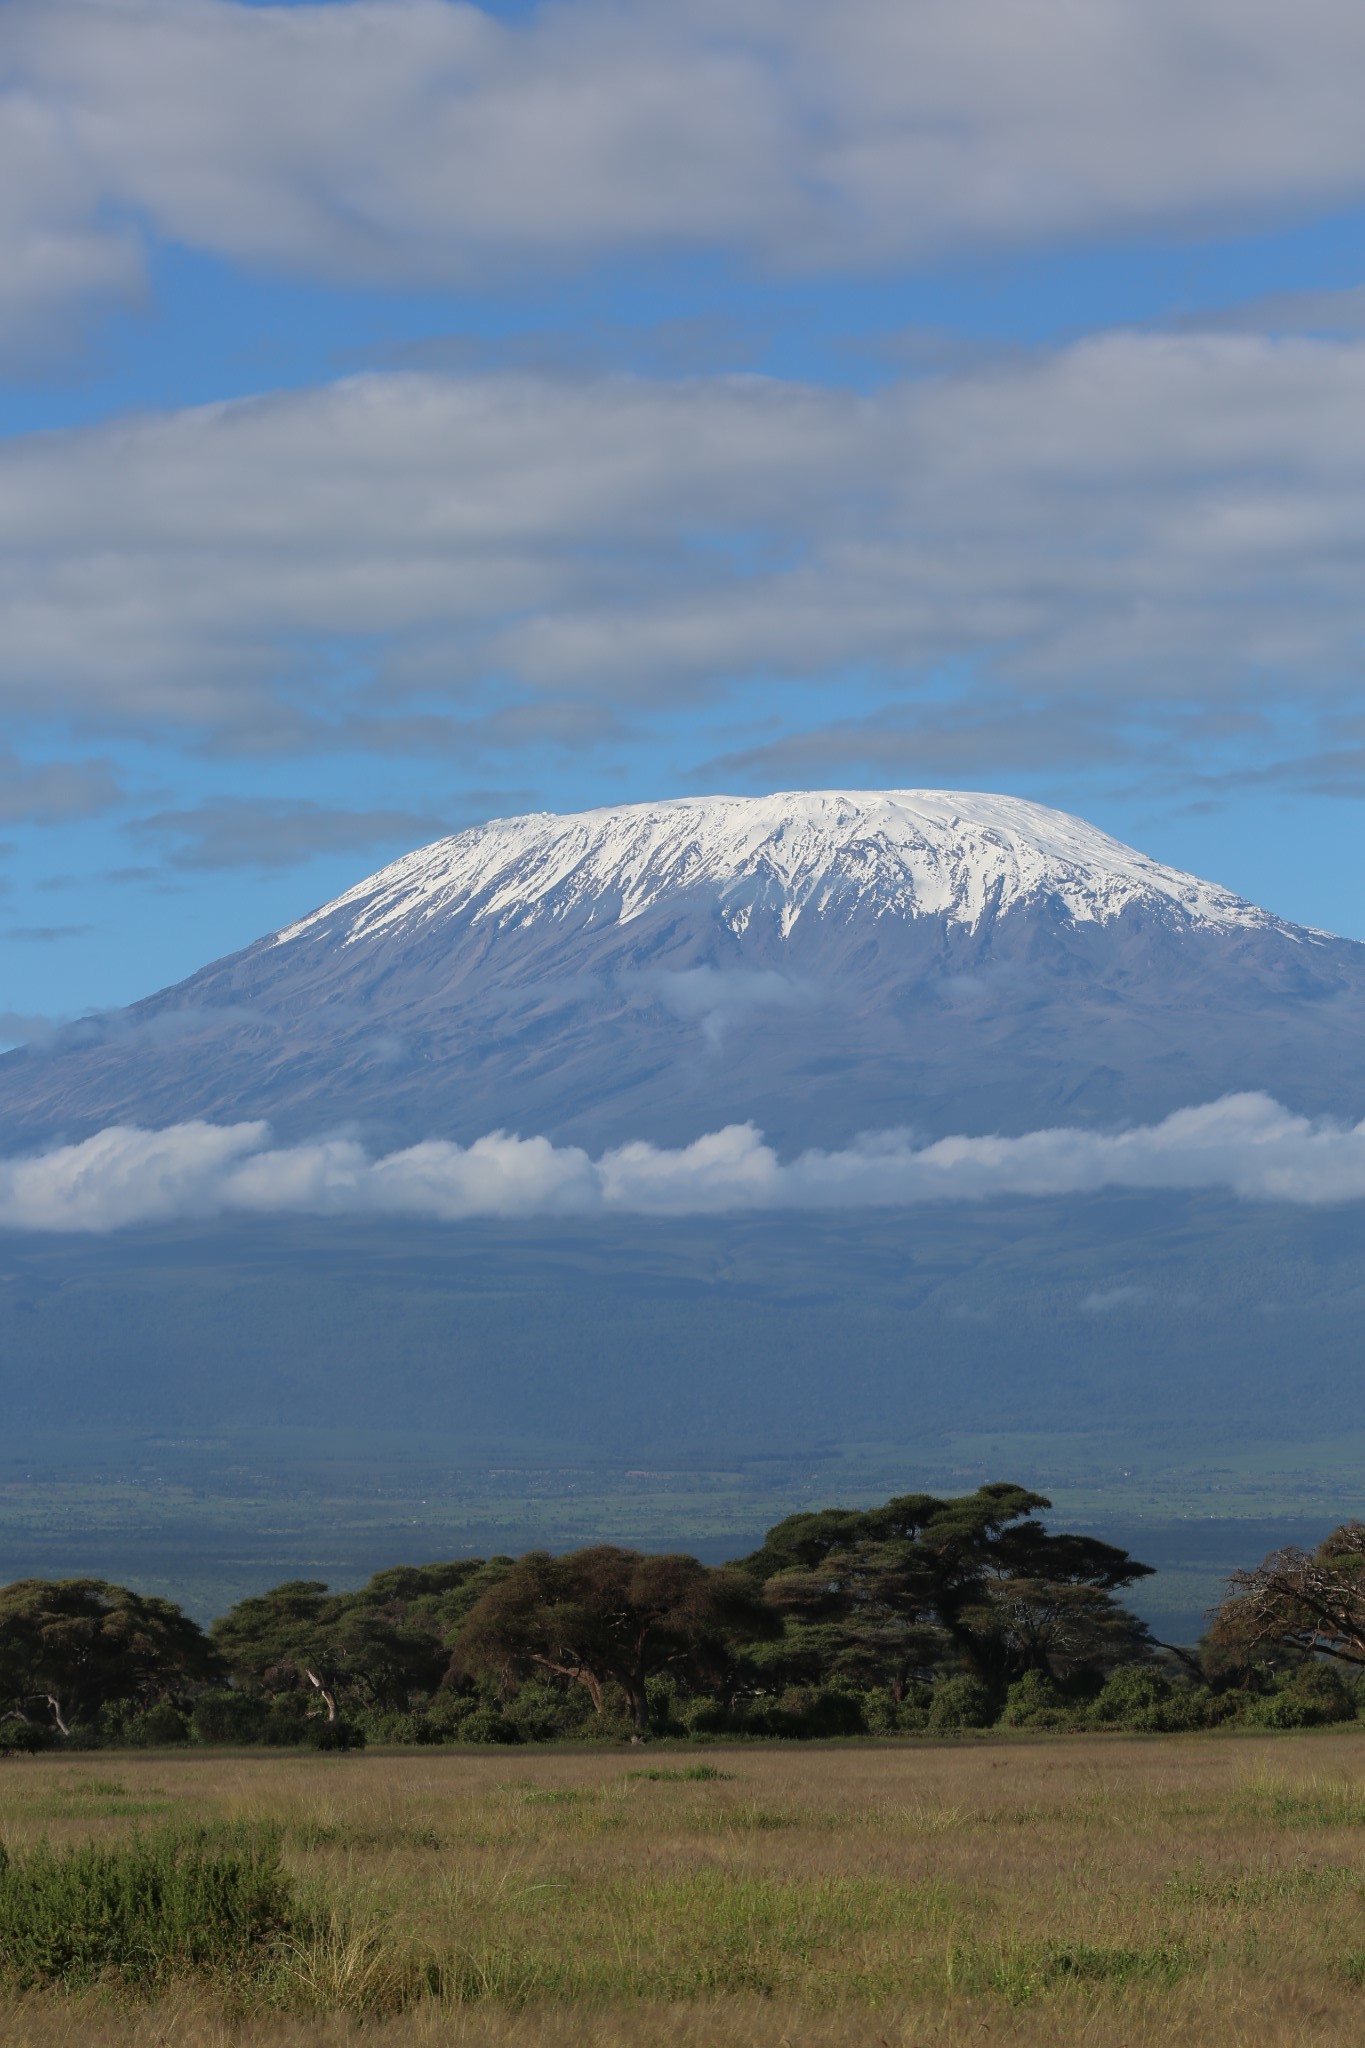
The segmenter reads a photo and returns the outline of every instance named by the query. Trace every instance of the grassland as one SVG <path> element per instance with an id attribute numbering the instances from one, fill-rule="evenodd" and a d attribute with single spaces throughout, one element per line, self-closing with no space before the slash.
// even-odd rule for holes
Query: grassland
<path id="1" fill-rule="evenodd" d="M 1051 1740 L 668 1751 L 436 1752 L 325 1757 L 251 1753 L 12 1761 L 0 1765 L 0 1833 L 17 1855 L 36 1842 L 112 1841 L 171 1823 L 271 1820 L 283 1829 L 286 1862 L 309 1909 L 309 1931 L 254 1990 L 180 1979 L 151 1999 L 107 1986 L 0 2000 L 0 2038 L 8 2048 L 287 2048 L 371 2041 L 393 2048 L 459 2043 L 475 2048 L 827 2048 L 827 2044 L 1181 2044 L 1359 2043 L 1365 2036 L 1365 1731 L 1290 1736 Z"/>

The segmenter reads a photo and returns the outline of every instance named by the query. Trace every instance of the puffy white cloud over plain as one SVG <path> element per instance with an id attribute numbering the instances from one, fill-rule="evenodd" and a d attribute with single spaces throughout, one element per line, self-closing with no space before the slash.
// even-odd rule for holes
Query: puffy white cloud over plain
<path id="1" fill-rule="evenodd" d="M 1365 17 L 1347 0 L 1044 0 L 562 0 L 504 20 L 453 0 L 355 0 L 297 7 L 246 6 L 235 0 L 7 0 L 0 17 L 4 173 L 0 181 L 0 316 L 19 337 L 81 297 L 133 286 L 140 238 L 150 233 L 244 262 L 349 281 L 405 283 L 485 276 L 637 248 L 724 246 L 787 267 L 902 261 L 949 248 L 1230 221 L 1349 200 L 1365 189 L 1365 126 L 1358 117 Z"/>
<path id="2" fill-rule="evenodd" d="M 866 1134 L 839 1152 L 808 1151 L 784 1163 L 751 1124 L 727 1127 L 673 1151 L 638 1141 L 594 1158 L 581 1149 L 496 1132 L 466 1147 L 436 1140 L 377 1158 L 348 1137 L 277 1147 L 261 1121 L 221 1127 L 193 1121 L 155 1132 L 115 1126 L 81 1143 L 0 1163 L 0 1228 L 59 1232 L 100 1232 L 163 1221 L 239 1214 L 402 1217 L 452 1223 L 478 1217 L 673 1215 L 900 1206 L 924 1202 L 1076 1194 L 1111 1188 L 1225 1189 L 1244 1199 L 1314 1204 L 1365 1199 L 1365 1125 L 1296 1117 L 1265 1095 L 1242 1094 L 1177 1112 L 1158 1124 L 1112 1133 L 1060 1127 L 1017 1137 L 955 1137 L 918 1147 L 905 1130 Z"/>
<path id="3" fill-rule="evenodd" d="M 366 376 L 333 386 L 12 441 L 0 448 L 0 707 L 112 723 L 154 720 L 227 728 L 244 744 L 308 743 L 338 711 L 337 648 L 370 666 L 369 716 L 398 715 L 408 692 L 466 691 L 488 678 L 532 692 L 560 724 L 666 705 L 749 674 L 822 679 L 854 666 L 908 683 L 947 659 L 1072 713 L 1084 744 L 1096 746 L 1106 718 L 1284 693 L 1326 700 L 1356 682 L 1365 611 L 1365 342 L 1116 334 L 954 375 L 911 381 L 870 396 L 765 379 Z"/>

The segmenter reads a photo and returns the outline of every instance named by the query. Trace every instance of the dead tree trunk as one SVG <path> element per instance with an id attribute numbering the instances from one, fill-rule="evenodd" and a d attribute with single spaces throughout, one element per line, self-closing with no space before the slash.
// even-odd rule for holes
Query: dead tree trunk
<path id="1" fill-rule="evenodd" d="M 338 1717 L 335 1695 L 324 1684 L 321 1678 L 310 1669 L 306 1669 L 305 1674 L 309 1682 L 318 1692 L 326 1706 L 326 1716 L 329 1723 L 335 1723 Z"/>

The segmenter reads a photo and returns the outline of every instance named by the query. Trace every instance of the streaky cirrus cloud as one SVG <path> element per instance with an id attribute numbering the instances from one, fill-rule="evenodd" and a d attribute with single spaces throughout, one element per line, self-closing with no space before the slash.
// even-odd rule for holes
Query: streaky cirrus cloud
<path id="1" fill-rule="evenodd" d="M 147 241 L 155 237 L 257 267 L 342 281 L 393 286 L 498 277 L 645 248 L 719 248 L 785 268 L 912 261 L 944 251 L 1156 228 L 1199 230 L 1351 201 L 1365 191 L 1365 137 L 1355 88 L 1365 62 L 1365 20 L 1350 0 L 1095 0 L 840 0 L 564 0 L 505 17 L 456 0 L 328 0 L 305 6 L 241 4 L 241 0 L 8 0 L 0 16 L 0 315 L 16 345 L 29 345 L 82 301 L 136 290 Z"/>
<path id="2" fill-rule="evenodd" d="M 840 1151 L 810 1150 L 784 1162 L 752 1125 L 732 1125 L 675 1150 L 637 1141 L 593 1157 L 581 1148 L 497 1132 L 464 1147 L 437 1139 L 379 1157 L 344 1135 L 279 1147 L 263 1121 L 221 1126 L 191 1121 L 158 1131 L 114 1126 L 80 1143 L 0 1163 L 0 1229 L 100 1233 L 159 1222 L 243 1215 L 412 1218 L 448 1224 L 475 1218 L 674 1216 L 909 1206 L 917 1203 L 1067 1195 L 1111 1188 L 1223 1190 L 1250 1201 L 1320 1204 L 1365 1200 L 1365 1124 L 1295 1116 L 1264 1094 L 1241 1094 L 1177 1112 L 1155 1125 L 1107 1133 L 1061 1126 L 1016 1137 L 954 1137 L 919 1146 L 904 1129 L 865 1134 Z"/>
<path id="3" fill-rule="evenodd" d="M 1100 758 L 1135 718 L 1174 725 L 1203 707 L 1320 704 L 1355 692 L 1365 616 L 1365 342 L 1119 334 L 865 395 L 771 379 L 365 376 L 330 386 L 18 440 L 0 448 L 0 708 L 142 731 L 150 720 L 223 733 L 244 747 L 325 745 L 443 699 L 461 713 L 471 751 L 517 743 L 468 709 L 483 684 L 544 707 L 548 729 L 569 739 L 758 678 L 817 683 L 856 671 L 905 690 L 952 663 L 971 700 L 944 742 L 985 741 L 1004 700 L 1061 722 L 1068 758 Z M 845 731 L 830 747 L 876 750 L 877 733 Z"/>

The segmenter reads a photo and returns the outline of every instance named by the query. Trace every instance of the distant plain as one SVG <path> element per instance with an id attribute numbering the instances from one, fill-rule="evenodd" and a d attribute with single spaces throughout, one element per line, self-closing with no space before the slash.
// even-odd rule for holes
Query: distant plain
<path id="1" fill-rule="evenodd" d="M 4 1575 L 98 1573 L 181 1599 L 205 1619 L 263 1585 L 302 1575 L 352 1585 L 385 1563 L 608 1539 L 720 1558 L 746 1551 L 769 1524 L 802 1505 L 863 1504 L 906 1490 L 964 1491 L 984 1479 L 1013 1478 L 1051 1495 L 1059 1519 L 1120 1541 L 1162 1569 L 1136 1602 L 1163 1634 L 1191 1640 L 1227 1571 L 1288 1540 L 1314 1541 L 1359 1506 L 1359 1371 L 1365 1252 L 1351 1209 L 1288 1209 L 1167 1193 L 910 1209 L 895 1215 L 441 1228 L 301 1221 L 145 1230 L 86 1240 L 12 1234 L 0 1242 L 0 1565 Z"/>

